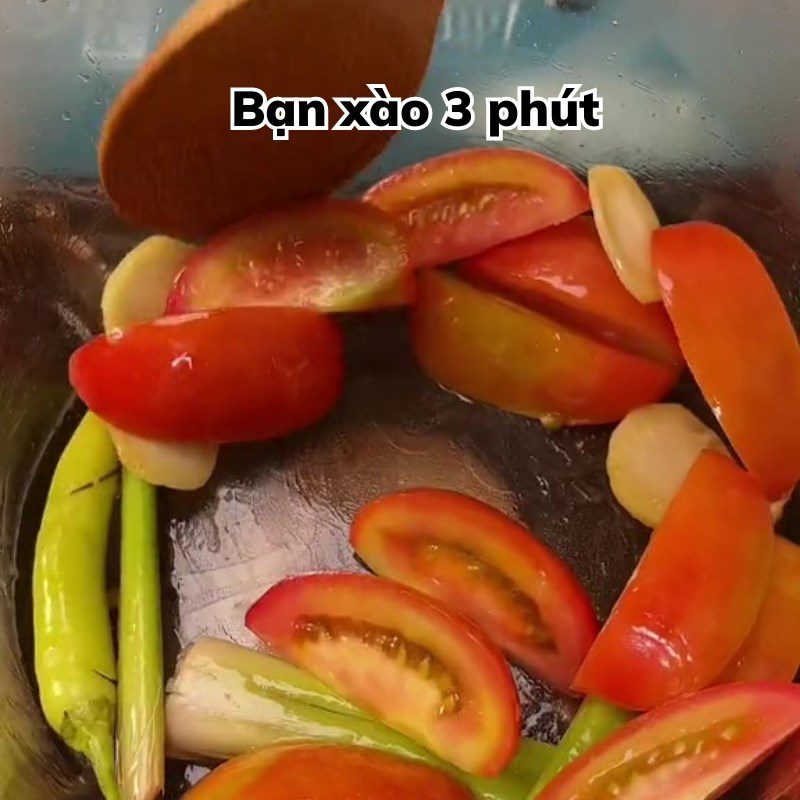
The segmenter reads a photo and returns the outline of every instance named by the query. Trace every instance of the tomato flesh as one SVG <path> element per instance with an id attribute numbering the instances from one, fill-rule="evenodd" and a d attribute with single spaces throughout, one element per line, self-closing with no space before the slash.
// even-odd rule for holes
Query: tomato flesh
<path id="1" fill-rule="evenodd" d="M 755 624 L 740 650 L 719 679 L 719 683 L 766 680 L 792 682 L 800 669 L 800 616 L 800 546 L 777 536 L 773 564 L 767 591 Z"/>
<path id="2" fill-rule="evenodd" d="M 720 226 L 704 222 L 692 222 L 656 230 L 653 240 L 653 256 L 665 302 L 690 369 L 739 456 L 762 483 L 770 500 L 777 500 L 791 490 L 800 477 L 800 346 L 789 316 L 776 289 L 757 255 L 738 236 Z"/>
<path id="3" fill-rule="evenodd" d="M 424 370 L 440 384 L 463 395 L 552 424 L 601 424 L 618 420 L 635 407 L 660 400 L 677 380 L 679 369 L 636 356 L 591 339 L 543 315 L 476 288 L 445 272 L 426 270 L 419 274 L 417 302 L 412 312 L 412 340 L 417 360 Z"/>
<path id="4" fill-rule="evenodd" d="M 774 683 L 751 683 L 712 688 L 686 699 L 668 704 L 633 721 L 565 768 L 538 796 L 538 800 L 661 800 L 668 798 L 710 800 L 718 797 L 740 777 L 778 747 L 800 726 L 800 687 Z"/>
<path id="5" fill-rule="evenodd" d="M 236 306 L 259 305 L 305 307 L 321 311 L 357 311 L 407 302 L 410 292 L 407 245 L 401 228 L 389 215 L 367 204 L 348 200 L 327 200 L 272 212 L 248 219 L 222 232 L 189 258 L 169 297 L 167 311 L 173 313 Z"/>
<path id="6" fill-rule="evenodd" d="M 288 579 L 269 590 L 247 613 L 246 623 L 271 649 L 312 674 L 389 725 L 420 742 L 442 758 L 471 773 L 492 776 L 499 774 L 512 758 L 519 744 L 520 708 L 513 677 L 500 652 L 472 622 L 400 584 L 361 574 L 327 574 Z"/>
<path id="7" fill-rule="evenodd" d="M 482 148 L 462 151 L 433 158 L 401 170 L 373 186 L 364 196 L 364 200 L 397 216 L 410 229 L 411 263 L 417 267 L 435 266 L 476 254 L 497 244 L 567 220 L 589 209 L 587 188 L 571 171 L 559 163 L 538 154 L 520 150 Z"/>
<path id="8" fill-rule="evenodd" d="M 470 800 L 474 796 L 453 778 L 429 766 L 374 751 L 351 747 L 308 745 L 270 747 L 238 758 L 220 766 L 184 796 L 184 800 L 356 800 Z"/>
<path id="9" fill-rule="evenodd" d="M 682 365 L 683 359 L 670 320 L 661 304 L 644 305 L 635 299 L 619 280 L 601 242 L 593 221 L 587 217 L 578 217 L 565 223 L 498 246 L 469 260 L 458 273 L 473 285 L 484 286 L 587 335 L 624 350 L 671 365 Z"/>
<path id="10" fill-rule="evenodd" d="M 628 709 L 643 710 L 696 691 L 714 681 L 741 646 L 756 620 L 769 578 L 775 542 L 768 503 L 756 481 L 724 455 L 706 450 L 698 459 L 655 532 L 638 567 L 584 661 L 575 682 L 575 688 Z"/>
<path id="11" fill-rule="evenodd" d="M 416 589 L 469 616 L 502 648 L 526 669 L 543 677 L 561 691 L 568 691 L 577 670 L 597 632 L 599 624 L 586 593 L 568 567 L 526 529 L 489 505 L 454 492 L 432 489 L 419 489 L 385 496 L 362 508 L 352 524 L 351 543 L 362 560 L 375 572 Z"/>
<path id="12" fill-rule="evenodd" d="M 70 381 L 81 399 L 104 420 L 122 430 L 152 439 L 200 442 L 224 442 L 266 439 L 290 433 L 320 420 L 331 408 L 341 392 L 343 369 L 341 333 L 328 317 L 307 310 L 275 308 L 241 308 L 163 318 L 152 323 L 137 325 L 120 334 L 97 337 L 75 352 L 70 361 Z"/>

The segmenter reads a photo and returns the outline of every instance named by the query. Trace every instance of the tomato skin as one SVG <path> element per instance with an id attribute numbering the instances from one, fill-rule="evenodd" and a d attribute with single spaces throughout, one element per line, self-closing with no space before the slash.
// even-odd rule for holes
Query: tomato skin
<path id="1" fill-rule="evenodd" d="M 777 500 L 791 490 L 800 477 L 800 345 L 785 307 L 763 264 L 746 243 L 726 228 L 706 222 L 692 222 L 663 228 L 653 235 L 653 256 L 666 305 L 691 371 L 741 459 L 762 483 L 770 500 Z"/>
<path id="2" fill-rule="evenodd" d="M 800 627 L 797 623 L 800 618 L 800 547 L 782 537 L 776 537 L 775 553 L 768 588 L 755 624 L 740 650 L 726 668 L 718 682 L 723 683 L 746 681 L 793 681 L 800 667 Z"/>
<path id="3" fill-rule="evenodd" d="M 588 210 L 589 200 L 587 188 L 569 169 L 555 161 L 533 152 L 502 148 L 480 148 L 461 151 L 433 158 L 400 170 L 372 187 L 364 196 L 364 200 L 397 216 L 408 227 L 411 250 L 411 263 L 417 267 L 435 266 L 473 255 L 500 243 L 567 220 Z"/>
<path id="4" fill-rule="evenodd" d="M 766 764 L 758 777 L 756 793 L 754 800 L 800 800 L 800 734 L 796 734 L 787 741 L 771 760 Z"/>
<path id="5" fill-rule="evenodd" d="M 671 322 L 661 304 L 643 305 L 623 286 L 606 254 L 591 218 L 583 216 L 496 247 L 467 261 L 458 273 L 473 285 L 484 286 L 568 326 L 623 350 L 675 366 L 682 366 L 683 359 Z"/>
<path id="6" fill-rule="evenodd" d="M 509 764 L 519 744 L 520 706 L 512 674 L 502 655 L 478 628 L 466 618 L 399 584 L 365 574 L 315 574 L 284 580 L 266 592 L 247 612 L 246 625 L 274 652 L 309 672 L 385 723 L 411 737 L 447 761 L 472 774 L 496 776 Z M 325 633 L 307 635 L 307 625 L 325 619 Z M 445 707 L 455 690 L 456 704 Z M 428 665 L 420 672 L 415 665 L 424 661 Z"/>
<path id="7" fill-rule="evenodd" d="M 569 691 L 575 673 L 600 628 L 589 597 L 568 567 L 559 558 L 522 526 L 487 504 L 455 492 L 432 489 L 418 489 L 384 496 L 362 508 L 354 519 L 350 540 L 358 555 L 378 574 L 417 589 L 470 617 L 503 649 L 525 668 L 540 675 L 561 691 Z M 523 639 L 530 618 L 519 611 L 520 596 L 529 600 L 535 612 L 537 635 Z M 476 578 L 476 560 L 489 569 L 482 581 Z M 436 552 L 445 549 L 443 557 Z"/>
<path id="8" fill-rule="evenodd" d="M 741 646 L 755 622 L 769 579 L 775 541 L 768 503 L 755 479 L 722 454 L 706 450 L 697 460 L 653 536 L 635 572 L 578 672 L 574 688 L 629 709 L 644 710 L 697 691 L 711 683 Z"/>
<path id="9" fill-rule="evenodd" d="M 184 800 L 355 800 L 472 800 L 473 795 L 453 778 L 429 766 L 374 751 L 351 747 L 308 745 L 270 747 L 235 759 L 217 768 L 184 796 Z"/>
<path id="10" fill-rule="evenodd" d="M 740 777 L 778 747 L 800 726 L 800 687 L 786 684 L 751 683 L 712 688 L 680 701 L 670 703 L 634 720 L 565 768 L 538 796 L 538 800 L 605 800 L 608 796 L 620 800 L 662 800 L 669 798 L 708 800 L 718 797 Z"/>
<path id="11" fill-rule="evenodd" d="M 152 323 L 137 325 L 120 334 L 95 338 L 75 352 L 70 361 L 70 381 L 81 399 L 102 418 L 119 429 L 152 439 L 203 442 L 222 442 L 260 440 L 285 435 L 320 420 L 331 408 L 341 393 L 343 374 L 342 344 L 339 329 L 326 317 L 307 310 L 274 308 L 241 308 L 164 318 Z"/>
<path id="12" fill-rule="evenodd" d="M 418 299 L 412 311 L 412 342 L 419 365 L 437 382 L 468 397 L 554 424 L 602 424 L 619 420 L 633 408 L 660 400 L 676 382 L 680 369 L 651 361 L 596 342 L 540 314 L 478 289 L 444 272 L 425 270 L 418 274 Z"/>
<path id="13" fill-rule="evenodd" d="M 399 224 L 388 214 L 368 204 L 350 200 L 330 199 L 291 207 L 249 218 L 219 233 L 191 256 L 175 283 L 167 304 L 168 313 L 253 305 L 304 307 L 322 311 L 357 311 L 402 304 L 410 298 L 412 284 L 405 236 Z"/>

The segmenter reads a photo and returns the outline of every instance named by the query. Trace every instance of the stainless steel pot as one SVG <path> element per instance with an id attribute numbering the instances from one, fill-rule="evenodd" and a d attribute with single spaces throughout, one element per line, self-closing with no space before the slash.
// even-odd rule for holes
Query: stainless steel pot
<path id="1" fill-rule="evenodd" d="M 211 484 L 201 492 L 162 497 L 168 658 L 200 632 L 249 642 L 240 620 L 250 600 L 282 574 L 336 566 L 358 567 L 343 541 L 353 509 L 379 492 L 419 483 L 465 490 L 518 515 L 570 562 L 590 589 L 601 613 L 607 613 L 644 546 L 645 534 L 609 497 L 603 466 L 608 429 L 545 431 L 539 424 L 459 400 L 424 379 L 408 354 L 401 314 L 346 320 L 351 372 L 346 398 L 336 415 L 319 428 L 283 442 L 227 449 Z M 71 349 L 98 329 L 98 299 L 105 273 L 140 234 L 115 221 L 95 187 L 94 142 L 102 116 L 115 92 L 187 4 L 182 0 L 8 0 L 0 5 L 0 404 L 0 797 L 4 800 L 98 796 L 86 774 L 49 734 L 37 708 L 30 666 L 30 572 L 35 532 L 50 471 L 76 416 L 64 368 Z M 724 4 L 674 0 L 449 0 L 424 92 L 432 99 L 454 84 L 470 87 L 478 97 L 511 93 L 518 83 L 534 84 L 542 94 L 570 81 L 598 88 L 605 101 L 605 128 L 600 132 L 509 135 L 506 142 L 549 152 L 580 169 L 594 162 L 618 162 L 637 172 L 666 220 L 699 217 L 725 222 L 746 237 L 761 252 L 796 320 L 800 315 L 797 245 L 800 241 L 800 77 L 795 56 L 800 6 L 781 0 L 729 0 Z M 403 134 L 355 183 L 355 188 L 423 156 L 481 142 L 480 127 L 460 135 L 435 125 L 423 132 Z M 570 703 L 521 676 L 528 731 L 555 740 L 571 712 Z M 677 390 L 682 401 L 709 417 L 689 380 Z M 178 765 L 172 769 L 170 800 L 196 771 Z M 787 535 L 797 535 L 800 512 L 794 503 L 782 524 Z"/>

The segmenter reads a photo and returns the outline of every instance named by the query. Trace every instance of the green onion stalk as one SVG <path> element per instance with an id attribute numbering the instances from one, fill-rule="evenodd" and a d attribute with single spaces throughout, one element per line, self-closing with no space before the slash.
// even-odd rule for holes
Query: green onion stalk
<path id="1" fill-rule="evenodd" d="M 590 697 L 585 699 L 572 721 L 566 733 L 556 748 L 538 779 L 528 800 L 533 800 L 563 769 L 590 749 L 605 739 L 632 719 L 634 715 L 600 699 Z"/>
<path id="2" fill-rule="evenodd" d="M 174 757 L 192 760 L 225 760 L 259 748 L 308 742 L 365 747 L 425 763 L 448 772 L 469 787 L 479 800 L 525 800 L 553 750 L 551 746 L 529 739 L 523 740 L 517 756 L 504 773 L 494 779 L 468 775 L 438 758 L 424 747 L 366 714 L 307 673 L 277 658 L 225 641 L 206 638 L 197 641 L 183 653 L 168 688 L 166 707 L 168 752 Z"/>
<path id="3" fill-rule="evenodd" d="M 163 649 L 162 645 L 156 488 L 124 469 L 122 481 L 121 528 L 121 572 L 119 618 L 119 687 L 117 756 L 122 800 L 154 800 L 163 794 L 165 769 L 165 743 Z"/>

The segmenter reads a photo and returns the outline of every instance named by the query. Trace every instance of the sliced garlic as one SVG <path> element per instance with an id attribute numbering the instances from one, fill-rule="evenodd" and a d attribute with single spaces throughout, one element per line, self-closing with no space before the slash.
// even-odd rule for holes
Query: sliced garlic
<path id="1" fill-rule="evenodd" d="M 209 480 L 214 468 L 219 447 L 215 444 L 193 443 L 177 443 L 149 440 L 109 426 L 109 430 L 117 450 L 120 461 L 131 473 L 153 485 L 188 491 L 200 488 Z"/>
<path id="2" fill-rule="evenodd" d="M 656 528 L 698 456 L 706 449 L 713 449 L 729 456 L 729 452 L 719 437 L 684 407 L 678 404 L 652 404 L 633 410 L 621 421 L 611 436 L 606 465 L 612 492 L 620 504 L 634 517 L 651 528 Z"/>
<path id="3" fill-rule="evenodd" d="M 116 330 L 123 330 L 137 323 L 148 322 L 163 316 L 167 299 L 177 275 L 182 268 L 187 258 L 196 248 L 186 243 L 164 236 L 151 236 L 140 243 L 127 254 L 109 276 L 104 288 L 101 304 L 104 327 L 107 333 Z"/>
<path id="4" fill-rule="evenodd" d="M 105 332 L 122 331 L 134 324 L 152 321 L 163 315 L 169 293 L 176 277 L 188 257 L 195 248 L 183 242 L 163 236 L 154 236 L 145 240 L 127 254 L 107 279 L 101 302 Z M 213 444 L 171 443 L 149 440 L 109 427 L 121 462 L 133 474 L 154 485 L 183 490 L 197 489 L 208 481 L 216 462 L 218 446 Z"/>
<path id="5" fill-rule="evenodd" d="M 612 491 L 618 502 L 633 516 L 647 526 L 655 528 L 660 524 L 666 510 L 678 491 L 695 461 L 704 450 L 712 449 L 730 457 L 730 452 L 717 434 L 681 405 L 664 403 L 644 406 L 629 413 L 618 425 L 610 439 L 606 467 Z M 770 504 L 772 520 L 778 523 L 793 492 L 789 492 L 786 496 Z"/>
<path id="6" fill-rule="evenodd" d="M 661 225 L 651 204 L 633 177 L 625 169 L 607 164 L 591 167 L 588 173 L 588 188 L 596 226 L 604 248 L 623 285 L 642 303 L 652 303 L 661 301 L 661 292 L 651 258 L 651 245 L 652 233 Z"/>

